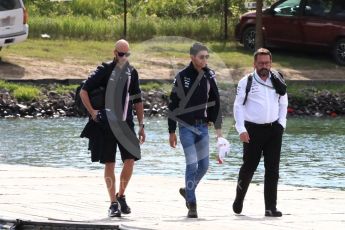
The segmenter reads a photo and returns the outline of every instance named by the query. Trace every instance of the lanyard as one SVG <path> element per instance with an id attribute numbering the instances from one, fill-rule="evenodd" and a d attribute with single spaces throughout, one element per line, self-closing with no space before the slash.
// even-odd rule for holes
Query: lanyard
<path id="1" fill-rule="evenodd" d="M 270 86 L 258 81 L 256 78 L 255 72 L 254 74 L 253 72 L 253 76 L 257 83 L 258 83 L 269 88 L 274 90 L 274 87 Z"/>

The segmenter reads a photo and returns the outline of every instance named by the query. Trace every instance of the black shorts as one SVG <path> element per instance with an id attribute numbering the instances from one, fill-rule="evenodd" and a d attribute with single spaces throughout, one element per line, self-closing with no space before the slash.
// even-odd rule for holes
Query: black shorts
<path id="1" fill-rule="evenodd" d="M 135 136 L 134 123 L 131 119 L 130 121 L 120 121 L 116 127 L 119 127 L 116 133 L 117 139 L 115 136 L 108 123 L 108 122 L 101 124 L 103 129 L 105 133 L 105 139 L 103 143 L 104 145 L 100 153 L 99 160 L 100 163 L 111 163 L 116 161 L 116 157 L 117 147 L 118 146 L 120 151 L 122 162 L 128 159 L 133 159 L 136 161 L 140 159 L 140 151 L 139 140 Z M 130 144 L 132 148 L 128 147 L 128 142 L 129 138 L 131 140 L 129 144 Z M 133 133 L 134 135 L 135 138 L 133 138 Z"/>

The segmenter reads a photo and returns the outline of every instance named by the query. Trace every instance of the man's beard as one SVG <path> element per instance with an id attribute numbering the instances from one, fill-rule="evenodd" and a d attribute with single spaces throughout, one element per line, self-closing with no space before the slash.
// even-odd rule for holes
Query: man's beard
<path id="1" fill-rule="evenodd" d="M 261 68 L 261 69 L 257 71 L 258 75 L 261 77 L 268 77 L 269 75 L 269 69 L 265 68 Z"/>

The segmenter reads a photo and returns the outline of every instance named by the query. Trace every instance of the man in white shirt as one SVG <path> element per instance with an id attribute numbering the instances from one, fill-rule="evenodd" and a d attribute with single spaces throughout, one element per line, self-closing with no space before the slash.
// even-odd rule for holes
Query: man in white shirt
<path id="1" fill-rule="evenodd" d="M 243 143 L 243 163 L 240 169 L 235 200 L 233 204 L 233 211 L 239 215 L 242 211 L 244 198 L 254 173 L 260 161 L 262 155 L 264 156 L 265 176 L 264 188 L 265 206 L 265 216 L 278 217 L 282 216 L 281 212 L 277 210 L 276 206 L 277 202 L 277 188 L 279 176 L 279 166 L 282 138 L 283 133 L 286 126 L 286 119 L 288 102 L 288 98 L 286 92 L 280 92 L 277 88 L 276 79 L 285 86 L 281 74 L 271 70 L 272 60 L 272 56 L 269 50 L 261 48 L 254 53 L 254 72 L 246 76 L 239 81 L 237 91 L 234 107 L 235 126 L 240 136 L 240 139 Z M 247 81 L 251 78 L 251 84 L 249 93 L 246 89 L 247 87 Z"/>

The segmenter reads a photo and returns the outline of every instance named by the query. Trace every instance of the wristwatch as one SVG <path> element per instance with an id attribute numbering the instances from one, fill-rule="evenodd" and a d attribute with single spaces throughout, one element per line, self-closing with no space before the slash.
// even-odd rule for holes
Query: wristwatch
<path id="1" fill-rule="evenodd" d="M 139 127 L 144 128 L 146 126 L 143 124 L 139 124 Z"/>

